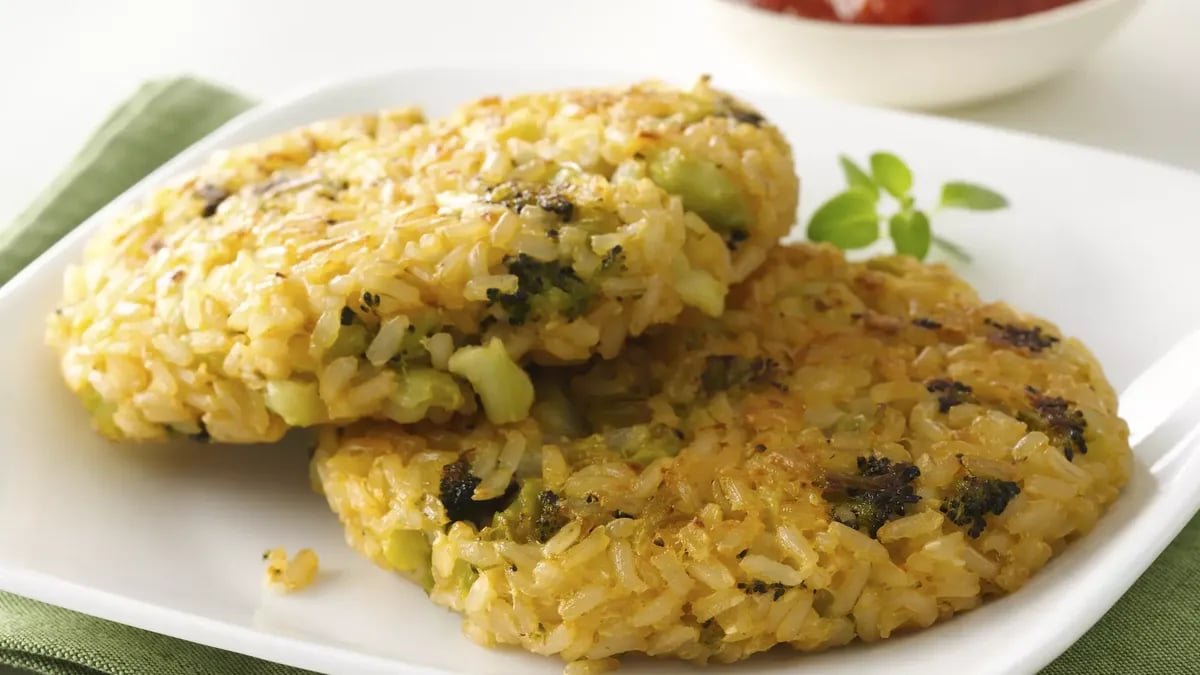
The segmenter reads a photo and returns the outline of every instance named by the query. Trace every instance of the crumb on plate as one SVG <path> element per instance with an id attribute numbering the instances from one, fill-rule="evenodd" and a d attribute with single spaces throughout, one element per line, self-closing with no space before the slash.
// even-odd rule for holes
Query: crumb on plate
<path id="1" fill-rule="evenodd" d="M 311 585 L 319 572 L 319 558 L 313 550 L 306 548 L 299 550 L 290 562 L 285 548 L 277 547 L 264 552 L 263 559 L 267 564 L 265 572 L 265 582 L 268 587 L 281 592 L 293 592 Z"/>

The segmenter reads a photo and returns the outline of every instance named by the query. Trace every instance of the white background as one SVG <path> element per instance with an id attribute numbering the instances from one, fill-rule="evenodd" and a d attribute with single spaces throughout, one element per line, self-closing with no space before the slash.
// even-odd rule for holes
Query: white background
<path id="1" fill-rule="evenodd" d="M 730 41 L 754 37 L 731 35 L 706 21 L 693 0 L 280 0 L 275 2 L 226 0 L 0 0 L 0 228 L 5 224 L 68 159 L 109 110 L 147 78 L 186 71 L 228 84 L 260 98 L 276 97 L 313 83 L 349 74 L 426 64 L 569 66 L 639 70 L 648 74 L 714 72 L 719 81 L 743 86 L 762 82 L 753 64 L 741 61 Z M 1120 34 L 1076 71 L 1056 81 L 1014 97 L 950 113 L 958 117 L 1065 138 L 1200 170 L 1200 0 L 1146 0 L 1144 8 Z"/>

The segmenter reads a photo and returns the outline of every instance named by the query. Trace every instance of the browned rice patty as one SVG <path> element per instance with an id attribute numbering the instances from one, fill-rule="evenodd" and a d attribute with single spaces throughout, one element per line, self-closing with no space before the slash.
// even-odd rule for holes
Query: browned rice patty
<path id="1" fill-rule="evenodd" d="M 713 319 L 693 311 L 626 346 L 619 358 L 573 369 L 535 372 L 539 396 L 533 419 L 507 426 L 461 420 L 447 427 L 365 424 L 323 431 L 313 464 L 314 478 L 345 526 L 348 543 L 375 562 L 424 584 L 432 600 L 462 613 L 465 634 L 483 645 L 511 644 L 571 661 L 637 652 L 695 660 L 734 661 L 779 644 L 810 651 L 926 626 L 1018 588 L 1073 539 L 1090 530 L 1129 477 L 1131 452 L 1113 391 L 1087 348 L 1046 322 L 999 304 L 985 304 L 947 269 L 896 257 L 849 265 L 832 247 L 802 245 L 777 248 L 757 273 L 731 293 L 725 315 Z"/>
<path id="2" fill-rule="evenodd" d="M 749 274 L 794 221 L 798 189 L 790 149 L 780 133 L 757 112 L 703 81 L 687 91 L 652 82 L 617 89 L 569 91 L 480 100 L 432 123 L 411 108 L 322 122 L 214 156 L 201 170 L 158 191 L 105 227 L 89 245 L 82 264 L 67 271 L 63 300 L 49 320 L 48 341 L 58 351 L 66 384 L 83 399 L 101 433 L 116 439 L 145 440 L 179 434 L 232 442 L 275 441 L 289 428 L 378 417 L 404 423 L 474 412 L 477 394 L 490 421 L 501 423 L 523 418 L 532 400 L 532 387 L 517 364 L 573 362 L 616 355 L 627 337 L 676 318 L 686 306 L 719 315 L 728 286 Z"/>

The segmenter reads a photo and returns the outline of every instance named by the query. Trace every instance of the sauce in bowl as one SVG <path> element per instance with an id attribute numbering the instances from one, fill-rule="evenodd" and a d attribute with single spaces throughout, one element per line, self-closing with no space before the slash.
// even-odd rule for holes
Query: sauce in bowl
<path id="1" fill-rule="evenodd" d="M 888 25 L 941 25 L 983 22 L 1009 19 L 1057 8 L 1080 0 L 752 0 L 753 5 L 765 9 L 815 19 L 850 23 Z"/>

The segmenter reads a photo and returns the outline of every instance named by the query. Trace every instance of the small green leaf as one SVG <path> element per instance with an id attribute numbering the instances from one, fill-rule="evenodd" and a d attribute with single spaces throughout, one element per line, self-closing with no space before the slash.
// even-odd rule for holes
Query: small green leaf
<path id="1" fill-rule="evenodd" d="M 859 188 L 877 198 L 879 191 L 878 187 L 872 178 L 849 157 L 842 155 L 839 158 L 848 186 L 852 188 Z"/>
<path id="2" fill-rule="evenodd" d="M 972 258 L 965 249 L 950 241 L 934 235 L 932 239 L 934 245 L 952 257 L 957 259 L 962 262 L 967 263 L 971 262 Z"/>
<path id="3" fill-rule="evenodd" d="M 1007 208 L 1008 200 L 1002 195 L 988 188 L 979 185 L 963 182 L 949 182 L 942 187 L 941 206 L 949 208 L 959 208 L 973 210 L 997 210 Z"/>
<path id="4" fill-rule="evenodd" d="M 922 211 L 899 211 L 891 219 L 889 225 L 889 233 L 895 245 L 897 253 L 909 255 L 919 260 L 924 260 L 930 248 L 932 237 L 930 222 L 928 218 Z"/>
<path id="5" fill-rule="evenodd" d="M 870 158 L 871 171 L 875 181 L 897 199 L 901 199 L 912 189 L 913 177 L 910 169 L 900 158 L 893 154 L 884 152 L 874 153 Z"/>
<path id="6" fill-rule="evenodd" d="M 879 238 L 879 219 L 875 209 L 875 200 L 868 192 L 853 188 L 832 198 L 821 206 L 813 215 L 809 223 L 807 233 L 809 240 L 816 242 L 829 242 L 842 249 L 853 249 L 867 247 Z"/>

